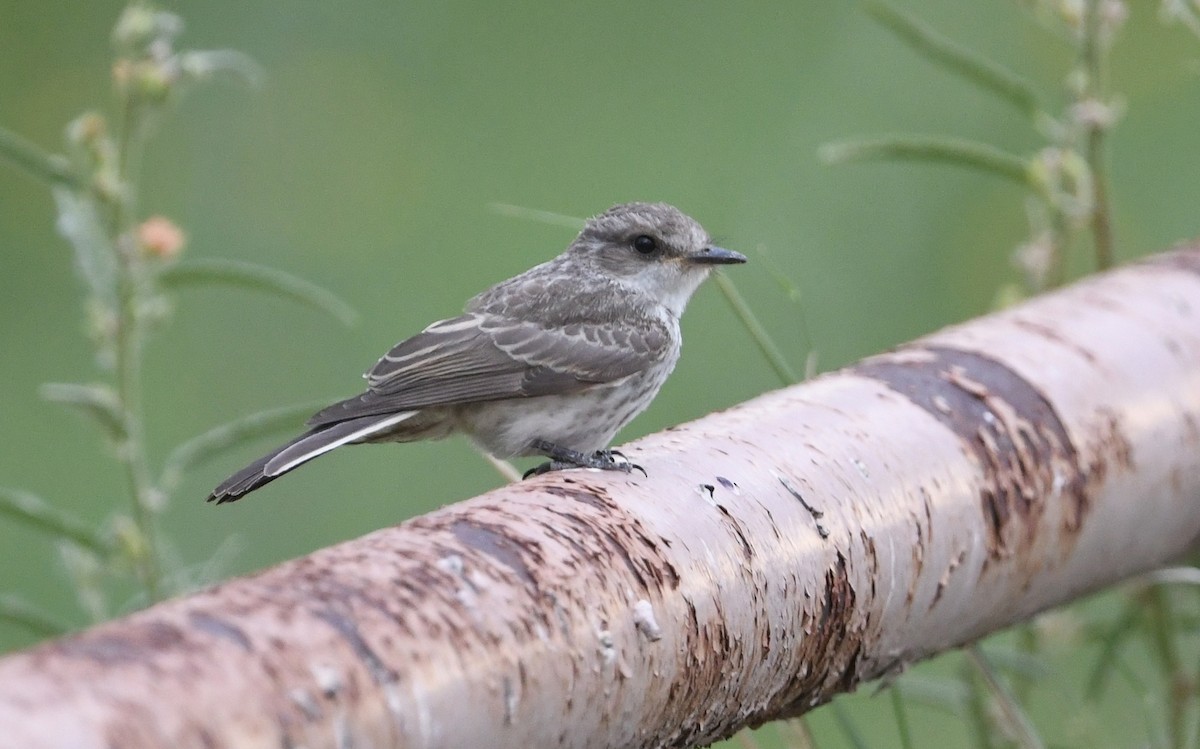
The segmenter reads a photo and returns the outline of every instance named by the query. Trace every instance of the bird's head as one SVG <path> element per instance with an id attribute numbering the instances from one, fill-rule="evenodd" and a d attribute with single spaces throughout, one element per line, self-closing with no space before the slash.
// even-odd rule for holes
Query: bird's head
<path id="1" fill-rule="evenodd" d="M 677 315 L 681 314 L 690 296 L 716 265 L 742 263 L 747 260 L 742 254 L 715 246 L 700 224 L 671 205 L 660 203 L 628 203 L 617 205 L 588 221 L 567 253 L 617 281 L 662 303 Z"/>

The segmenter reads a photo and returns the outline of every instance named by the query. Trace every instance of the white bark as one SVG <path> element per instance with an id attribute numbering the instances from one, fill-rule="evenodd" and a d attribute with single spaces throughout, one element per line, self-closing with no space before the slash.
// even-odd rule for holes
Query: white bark
<path id="1" fill-rule="evenodd" d="M 3 659 L 0 666 L 0 745 L 30 749 L 123 747 L 646 747 L 703 745 L 747 725 L 802 712 L 864 681 L 1160 564 L 1192 547 L 1200 532 L 1200 249 L 1156 257 L 1014 309 L 953 328 L 797 387 L 786 389 L 622 448 L 649 476 L 573 471 L 525 481 L 262 572 Z M 713 365 L 713 382 L 736 375 L 738 364 Z"/>

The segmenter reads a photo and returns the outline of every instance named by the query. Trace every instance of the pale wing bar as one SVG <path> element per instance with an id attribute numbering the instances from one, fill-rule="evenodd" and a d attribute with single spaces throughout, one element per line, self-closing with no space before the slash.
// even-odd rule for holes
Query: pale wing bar
<path id="1" fill-rule="evenodd" d="M 631 327 L 574 324 L 552 329 L 477 312 L 435 323 L 421 333 L 396 345 L 367 374 L 369 392 L 327 407 L 309 420 L 311 427 L 369 415 L 479 401 L 575 392 L 594 384 L 610 382 L 634 374 L 660 361 L 668 352 L 668 331 L 659 323 L 648 321 L 645 326 Z"/>

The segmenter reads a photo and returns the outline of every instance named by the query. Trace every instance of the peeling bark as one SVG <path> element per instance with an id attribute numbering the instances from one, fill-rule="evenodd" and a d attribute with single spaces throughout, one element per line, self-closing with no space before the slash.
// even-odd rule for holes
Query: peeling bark
<path id="1" fill-rule="evenodd" d="M 954 327 L 842 370 L 624 447 L 650 476 L 575 471 L 537 477 L 293 561 L 0 660 L 0 742 L 28 749 L 138 747 L 684 747 L 708 743 L 751 725 L 807 710 L 907 663 L 971 640 L 1182 554 L 1200 538 L 1200 249 L 1159 256 L 999 314 Z"/>

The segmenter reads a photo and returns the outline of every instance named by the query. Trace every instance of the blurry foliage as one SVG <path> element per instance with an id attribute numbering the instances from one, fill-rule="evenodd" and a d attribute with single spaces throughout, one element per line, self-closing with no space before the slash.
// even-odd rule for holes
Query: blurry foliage
<path id="1" fill-rule="evenodd" d="M 969 82 L 1000 101 L 1017 109 L 1046 141 L 1046 146 L 1030 156 L 1012 155 L 988 144 L 943 137 L 894 135 L 829 144 L 822 149 L 823 159 L 830 163 L 884 159 L 906 159 L 953 164 L 1016 181 L 1028 190 L 1029 237 L 1015 252 L 1014 259 L 1024 273 L 1029 289 L 1036 292 L 1062 284 L 1066 280 L 1067 256 L 1082 229 L 1090 229 L 1096 269 L 1108 269 L 1115 260 L 1106 137 L 1117 122 L 1120 107 L 1109 88 L 1108 59 L 1113 43 L 1129 14 L 1124 0 L 1048 0 L 1026 3 L 1037 18 L 1054 33 L 1066 39 L 1075 52 L 1075 62 L 1063 81 L 1067 97 L 1062 113 L 1056 115 L 1043 105 L 1032 84 L 973 50 L 949 40 L 919 20 L 877 0 L 865 0 L 864 5 L 874 19 L 924 58 Z M 1000 298 L 1010 303 L 1020 296 L 1015 289 L 1001 289 Z"/>
<path id="2" fill-rule="evenodd" d="M 154 470 L 143 418 L 142 360 L 147 339 L 169 320 L 174 292 L 206 283 L 274 293 L 351 323 L 354 311 L 324 289 L 287 273 L 239 260 L 184 258 L 185 234 L 168 218 L 143 214 L 139 206 L 140 166 L 147 139 L 187 88 L 220 72 L 255 81 L 259 69 L 246 57 L 236 52 L 175 50 L 183 22 L 145 2 L 132 2 L 112 31 L 114 114 L 85 113 L 69 124 L 64 155 L 52 155 L 0 127 L 0 157 L 45 184 L 53 194 L 59 232 L 73 247 L 95 367 L 89 382 L 45 384 L 42 398 L 75 409 L 96 425 L 124 472 L 130 502 L 99 528 L 27 490 L 0 488 L 0 517 L 54 539 L 82 611 L 94 621 L 180 590 L 189 580 L 158 531 L 158 519 L 190 469 L 250 440 L 297 425 L 313 404 L 264 411 L 214 428 L 169 449 Z M 1148 575 L 1106 601 L 1090 601 L 1043 616 L 1015 630 L 886 680 L 888 728 L 866 727 L 881 708 L 859 697 L 845 698 L 806 717 L 738 735 L 729 744 L 744 747 L 875 746 L 873 736 L 889 736 L 882 745 L 927 746 L 925 724 L 947 715 L 960 728 L 963 745 L 983 747 L 1044 747 L 1047 715 L 1056 721 L 1053 746 L 1094 746 L 1107 740 L 1098 706 L 1116 688 L 1136 696 L 1122 720 L 1143 725 L 1146 746 L 1181 748 L 1200 744 L 1195 635 L 1200 619 L 1196 596 L 1176 596 L 1200 583 L 1193 568 Z M 1120 0 L 1025 0 L 1019 4 L 1073 52 L 1060 106 L 1050 106 L 1034 84 L 896 7 L 869 0 L 863 6 L 872 18 L 917 54 L 1018 113 L 1043 142 L 1033 153 L 1015 154 L 989 143 L 940 136 L 893 135 L 829 144 L 820 151 L 826 161 L 907 160 L 953 164 L 1019 184 L 1027 196 L 1028 236 L 1014 254 L 1027 290 L 1004 286 L 996 294 L 1006 302 L 1067 280 L 1069 251 L 1088 238 L 1096 269 L 1112 264 L 1115 252 L 1107 140 L 1123 108 L 1109 82 L 1108 63 L 1128 11 Z M 779 382 L 793 382 L 801 376 L 759 315 L 728 279 L 719 276 L 718 285 Z M 0 620 L 45 637 L 76 626 L 16 595 L 0 592 Z M 1163 0 L 1159 16 L 1200 36 L 1200 5 L 1194 0 Z M 497 212 L 573 228 L 578 219 L 538 210 L 495 204 Z M 807 355 L 803 376 L 815 372 L 815 347 L 799 305 L 789 321 L 798 327 Z M 760 258 L 787 297 L 798 304 L 800 288 L 760 252 Z M 135 579 L 139 592 L 129 601 L 114 603 L 114 580 Z"/>
<path id="3" fill-rule="evenodd" d="M 322 288 L 277 270 L 238 261 L 210 259 L 189 261 L 180 257 L 186 241 L 183 231 L 166 217 L 139 215 L 139 170 L 145 145 L 161 117 L 189 86 L 220 73 L 231 73 L 253 83 L 258 77 L 258 67 L 244 55 L 230 51 L 176 50 L 175 42 L 183 27 L 180 17 L 137 1 L 124 9 L 111 35 L 115 56 L 112 75 L 116 114 L 113 118 L 87 111 L 67 126 L 67 156 L 47 154 L 14 133 L 0 128 L 0 156 L 48 185 L 58 211 L 57 228 L 74 250 L 75 267 L 83 284 L 86 328 L 95 352 L 96 383 L 48 383 L 41 389 L 43 399 L 75 409 L 96 424 L 123 470 L 129 491 L 128 515 L 116 509 L 105 528 L 95 530 L 78 517 L 28 491 L 0 488 L 0 515 L 54 538 L 73 581 L 82 608 L 94 621 L 122 611 L 108 601 L 112 580 L 133 575 L 141 589 L 132 604 L 142 606 L 179 591 L 184 581 L 174 574 L 157 523 L 184 471 L 262 434 L 296 427 L 313 405 L 255 414 L 211 430 L 174 448 L 156 474 L 151 464 L 143 417 L 142 362 L 147 338 L 166 323 L 171 311 L 170 291 L 189 284 L 221 283 L 276 293 L 317 307 L 348 323 L 355 317 L 347 305 Z M 69 626 L 13 593 L 0 597 L 0 618 L 45 635 L 59 633 Z"/>

